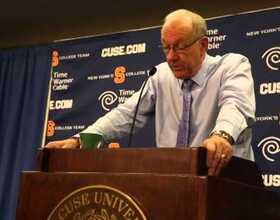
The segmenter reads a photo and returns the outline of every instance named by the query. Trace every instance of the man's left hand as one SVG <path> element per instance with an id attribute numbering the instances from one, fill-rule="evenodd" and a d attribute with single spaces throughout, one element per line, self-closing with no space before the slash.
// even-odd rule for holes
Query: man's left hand
<path id="1" fill-rule="evenodd" d="M 231 144 L 224 138 L 218 135 L 212 135 L 212 136 L 203 141 L 204 148 L 205 146 L 207 150 L 207 157 L 208 175 L 215 176 L 219 175 L 219 174 L 223 167 L 227 165 L 231 158 L 233 153 L 233 149 Z"/>

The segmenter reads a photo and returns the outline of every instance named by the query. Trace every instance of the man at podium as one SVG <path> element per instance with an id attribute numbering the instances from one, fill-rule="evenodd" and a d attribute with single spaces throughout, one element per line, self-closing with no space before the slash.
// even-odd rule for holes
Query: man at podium
<path id="1" fill-rule="evenodd" d="M 101 134 L 106 142 L 129 134 L 131 126 L 135 121 L 135 130 L 142 128 L 149 119 L 151 115 L 155 113 L 156 141 L 157 147 L 167 147 L 204 146 L 207 150 L 208 175 L 218 175 L 221 169 L 226 165 L 233 155 L 247 159 L 253 159 L 253 152 L 250 144 L 252 135 L 250 128 L 255 121 L 255 95 L 250 63 L 244 55 L 230 53 L 220 56 L 211 56 L 207 54 L 209 40 L 206 22 L 201 16 L 188 10 L 181 9 L 172 12 L 166 16 L 161 31 L 161 42 L 166 58 L 166 62 L 157 65 L 154 75 L 150 76 L 140 98 L 138 113 L 134 120 L 134 113 L 140 95 L 140 91 L 136 93 L 123 104 L 121 104 L 81 132 Z M 44 147 L 51 148 L 76 148 L 80 146 L 79 135 L 63 140 L 50 142 Z"/>

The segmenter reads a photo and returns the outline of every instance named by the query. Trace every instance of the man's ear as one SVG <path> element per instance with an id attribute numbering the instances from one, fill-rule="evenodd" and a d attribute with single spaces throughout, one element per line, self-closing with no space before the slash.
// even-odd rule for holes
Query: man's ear
<path id="1" fill-rule="evenodd" d="M 204 54 L 207 52 L 208 48 L 208 37 L 206 36 L 204 37 L 200 40 L 201 47 L 201 51 L 203 55 Z"/>

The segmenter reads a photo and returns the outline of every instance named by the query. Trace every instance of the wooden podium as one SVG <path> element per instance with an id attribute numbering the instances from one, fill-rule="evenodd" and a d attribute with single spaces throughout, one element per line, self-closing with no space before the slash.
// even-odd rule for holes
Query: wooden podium
<path id="1" fill-rule="evenodd" d="M 161 149 L 153 148 L 135 149 L 62 150 L 48 149 L 40 150 L 38 157 L 38 171 L 28 172 L 22 172 L 17 211 L 17 220 L 74 219 L 72 220 L 97 219 L 106 220 L 117 219 L 138 220 L 139 218 L 133 217 L 132 212 L 126 211 L 124 218 L 104 217 L 106 211 L 102 211 L 104 215 L 97 218 L 70 217 L 76 208 L 82 206 L 82 199 L 74 198 L 72 193 L 91 186 L 103 186 L 115 189 L 127 195 L 140 207 L 147 219 L 152 220 L 254 220 L 280 220 L 280 199 L 275 193 L 265 190 L 262 186 L 261 178 L 254 163 L 249 161 L 234 157 L 218 178 L 207 176 L 206 162 L 206 152 L 204 148 L 167 148 Z M 60 217 L 49 218 L 54 209 L 58 210 L 58 204 L 62 205 Z M 68 202 L 68 214 L 66 214 L 67 205 L 65 198 L 70 195 L 73 197 L 72 203 Z"/>

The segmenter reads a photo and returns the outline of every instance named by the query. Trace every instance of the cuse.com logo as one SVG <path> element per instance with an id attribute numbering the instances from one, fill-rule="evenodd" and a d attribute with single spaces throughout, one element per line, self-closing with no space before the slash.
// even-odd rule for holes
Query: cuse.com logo
<path id="1" fill-rule="evenodd" d="M 279 70 L 280 64 L 280 47 L 273 47 L 267 50 L 263 53 L 262 58 L 266 63 L 267 66 L 272 70 Z"/>

